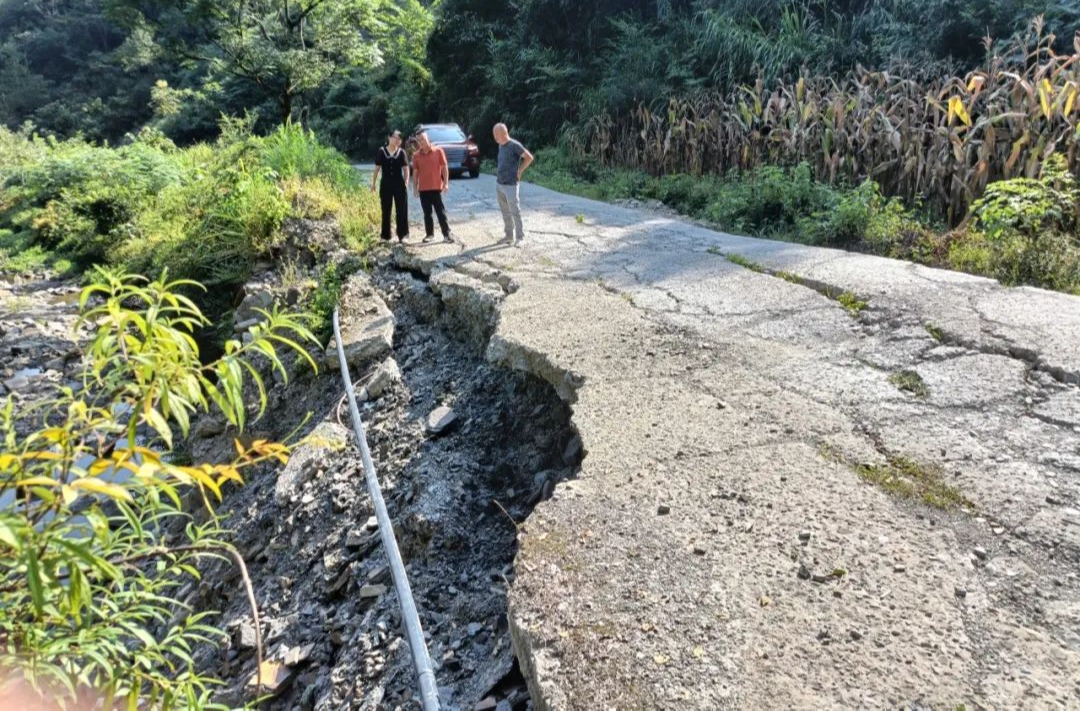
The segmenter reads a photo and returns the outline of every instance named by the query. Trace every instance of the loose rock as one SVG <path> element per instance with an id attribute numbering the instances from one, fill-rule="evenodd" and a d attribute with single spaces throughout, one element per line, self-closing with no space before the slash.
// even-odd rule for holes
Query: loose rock
<path id="1" fill-rule="evenodd" d="M 427 424 L 427 431 L 433 435 L 440 435 L 449 431 L 458 422 L 458 416 L 452 408 L 445 406 L 440 406 L 431 412 L 428 417 Z"/>
<path id="2" fill-rule="evenodd" d="M 388 589 L 386 585 L 378 584 L 371 585 L 364 585 L 359 592 L 359 597 L 362 599 L 378 598 L 385 594 Z"/>

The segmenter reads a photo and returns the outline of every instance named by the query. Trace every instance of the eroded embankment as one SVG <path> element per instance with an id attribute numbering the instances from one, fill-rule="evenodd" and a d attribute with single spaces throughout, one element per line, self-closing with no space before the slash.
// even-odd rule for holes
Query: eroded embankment
<path id="1" fill-rule="evenodd" d="M 530 704 L 524 683 L 516 671 L 507 623 L 507 591 L 514 578 L 517 526 L 559 481 L 573 476 L 581 457 L 580 442 L 569 423 L 569 408 L 542 379 L 493 365 L 483 355 L 497 318 L 497 304 L 511 286 L 450 272 L 423 279 L 390 267 L 350 278 L 342 298 L 343 337 L 362 400 L 362 417 L 421 617 L 445 708 L 471 709 L 483 700 L 521 710 Z M 271 708 L 365 709 L 411 707 L 416 683 L 392 587 L 351 435 L 338 371 L 329 368 L 318 376 L 300 374 L 288 388 L 278 386 L 271 395 L 271 413 L 249 437 L 283 437 L 311 412 L 307 428 L 328 443 L 350 443 L 346 448 L 303 445 L 283 471 L 263 471 L 227 499 L 228 522 L 250 568 L 262 617 L 266 656 L 280 675 Z M 220 609 L 232 636 L 229 646 L 203 656 L 202 663 L 219 671 L 231 682 L 223 698 L 239 702 L 254 671 L 254 629 L 237 572 L 222 563 L 190 597 L 196 609 Z M 200 426 L 196 456 L 224 455 L 233 434 L 211 421 Z"/>

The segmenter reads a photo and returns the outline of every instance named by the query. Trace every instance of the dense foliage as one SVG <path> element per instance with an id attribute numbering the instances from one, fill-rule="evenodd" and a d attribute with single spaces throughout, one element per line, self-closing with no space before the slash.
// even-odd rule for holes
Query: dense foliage
<path id="1" fill-rule="evenodd" d="M 194 647 L 221 641 L 207 611 L 192 610 L 182 595 L 198 577 L 199 560 L 218 556 L 241 562 L 226 542 L 213 508 L 227 482 L 242 483 L 242 470 L 268 460 L 285 461 L 289 450 L 285 445 L 259 441 L 236 445 L 235 461 L 182 464 L 171 453 L 188 431 L 192 416 L 215 408 L 234 427 L 243 429 L 249 405 L 244 396 L 244 384 L 263 390 L 263 374 L 270 367 L 287 376 L 275 347 L 306 355 L 300 342 L 312 339 L 301 317 L 275 312 L 250 330 L 246 343 L 231 341 L 220 359 L 204 364 L 192 334 L 206 320 L 195 305 L 178 291 L 192 284 L 146 280 L 119 272 L 99 271 L 81 296 L 82 321 L 97 327 L 87 348 L 79 387 L 61 387 L 53 401 L 16 411 L 10 395 L 0 410 L 0 693 L 10 694 L 13 682 L 62 700 L 113 708 L 208 708 L 214 679 L 199 672 L 193 659 Z"/>
<path id="2" fill-rule="evenodd" d="M 434 19 L 426 3 L 419 0 L 344 0 L 300 2 L 269 0 L 258 2 L 208 3 L 189 0 L 0 0 L 0 124 L 16 129 L 29 120 L 42 134 L 116 141 L 150 123 L 180 144 L 215 138 L 220 115 L 253 115 L 260 130 L 271 130 L 286 117 L 320 126 L 330 141 L 343 148 L 368 150 L 385 136 L 389 121 L 400 127 L 421 119 L 420 97 L 430 77 L 425 64 L 426 38 Z"/>
<path id="3" fill-rule="evenodd" d="M 491 123 L 505 119 L 528 141 L 551 142 L 565 123 L 581 124 L 598 115 L 617 114 L 703 91 L 725 93 L 755 80 L 841 74 L 860 65 L 872 70 L 903 66 L 922 79 L 971 70 L 985 60 L 984 35 L 1004 44 L 1041 13 L 1064 50 L 1080 20 L 1080 0 L 675 0 L 337 0 L 210 3 L 175 0 L 0 0 L 0 122 L 14 128 L 29 119 L 45 132 L 117 140 L 150 120 L 178 143 L 213 137 L 219 114 L 242 115 L 249 109 L 266 129 L 287 115 L 315 126 L 328 141 L 353 155 L 367 155 L 391 127 L 404 129 L 421 120 L 455 120 L 486 141 Z"/>
<path id="4" fill-rule="evenodd" d="M 702 91 L 726 93 L 757 80 L 792 79 L 803 70 L 808 76 L 839 75 L 860 65 L 872 69 L 906 66 L 915 77 L 935 77 L 972 69 L 985 59 L 984 35 L 1005 44 L 1038 14 L 1045 14 L 1049 29 L 1063 38 L 1059 50 L 1071 44 L 1071 33 L 1080 23 L 1080 4 L 1074 0 L 731 0 L 523 0 L 509 4 L 484 0 L 444 0 L 429 46 L 436 105 L 440 112 L 479 130 L 501 117 L 531 141 L 550 142 L 566 121 L 579 125 L 598 115 L 627 113 L 640 103 L 653 107 L 672 97 L 692 95 Z"/>
<path id="5" fill-rule="evenodd" d="M 244 121 L 226 121 L 218 142 L 179 149 L 154 129 L 145 130 L 117 149 L 77 140 L 46 139 L 0 128 L 0 267 L 25 269 L 40 266 L 82 268 L 101 263 L 122 266 L 136 273 L 158 273 L 167 267 L 176 278 L 201 280 L 213 294 L 231 301 L 234 288 L 248 279 L 256 262 L 281 246 L 283 221 L 290 216 L 339 219 L 346 240 L 361 252 L 372 240 L 376 203 L 341 153 L 320 144 L 310 132 L 289 124 L 265 137 L 254 136 Z"/>
<path id="6" fill-rule="evenodd" d="M 149 105 L 151 87 L 166 67 L 126 68 L 124 61 L 127 33 L 103 13 L 101 0 L 0 0 L 0 124 L 15 128 L 28 121 L 58 135 L 69 136 L 79 132 L 92 139 L 116 138 L 149 120 L 153 114 Z"/>

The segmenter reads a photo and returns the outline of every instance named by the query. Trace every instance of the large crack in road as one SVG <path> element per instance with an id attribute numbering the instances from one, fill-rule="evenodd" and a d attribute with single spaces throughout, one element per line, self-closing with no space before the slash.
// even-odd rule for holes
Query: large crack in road
<path id="1" fill-rule="evenodd" d="M 396 249 L 395 259 L 409 269 L 479 290 L 496 279 L 513 280 L 514 288 L 501 304 L 488 359 L 547 379 L 568 402 L 588 453 L 578 479 L 562 485 L 525 523 L 510 600 L 511 632 L 539 708 L 585 708 L 1072 707 L 1080 703 L 1080 389 L 1080 299 L 1031 289 L 1005 289 L 988 280 L 872 257 L 725 235 L 663 216 L 522 187 L 527 235 L 524 249 L 496 247 L 502 228 L 491 179 L 454 182 L 448 201 L 459 245 Z M 943 511 L 879 474 L 892 467 L 972 506 Z M 845 291 L 869 303 L 851 313 L 835 300 Z M 716 253 L 761 266 L 763 273 L 731 263 Z"/>

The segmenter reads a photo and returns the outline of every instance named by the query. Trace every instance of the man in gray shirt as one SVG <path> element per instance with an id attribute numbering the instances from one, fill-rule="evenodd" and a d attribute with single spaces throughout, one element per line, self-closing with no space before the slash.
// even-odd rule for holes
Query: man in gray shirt
<path id="1" fill-rule="evenodd" d="M 519 183 L 522 175 L 535 158 L 521 143 L 511 138 L 505 124 L 499 123 L 494 126 L 493 132 L 495 140 L 499 144 L 497 178 L 497 198 L 504 221 L 505 237 L 499 243 L 519 246 L 524 237 L 523 226 L 520 210 Z"/>

